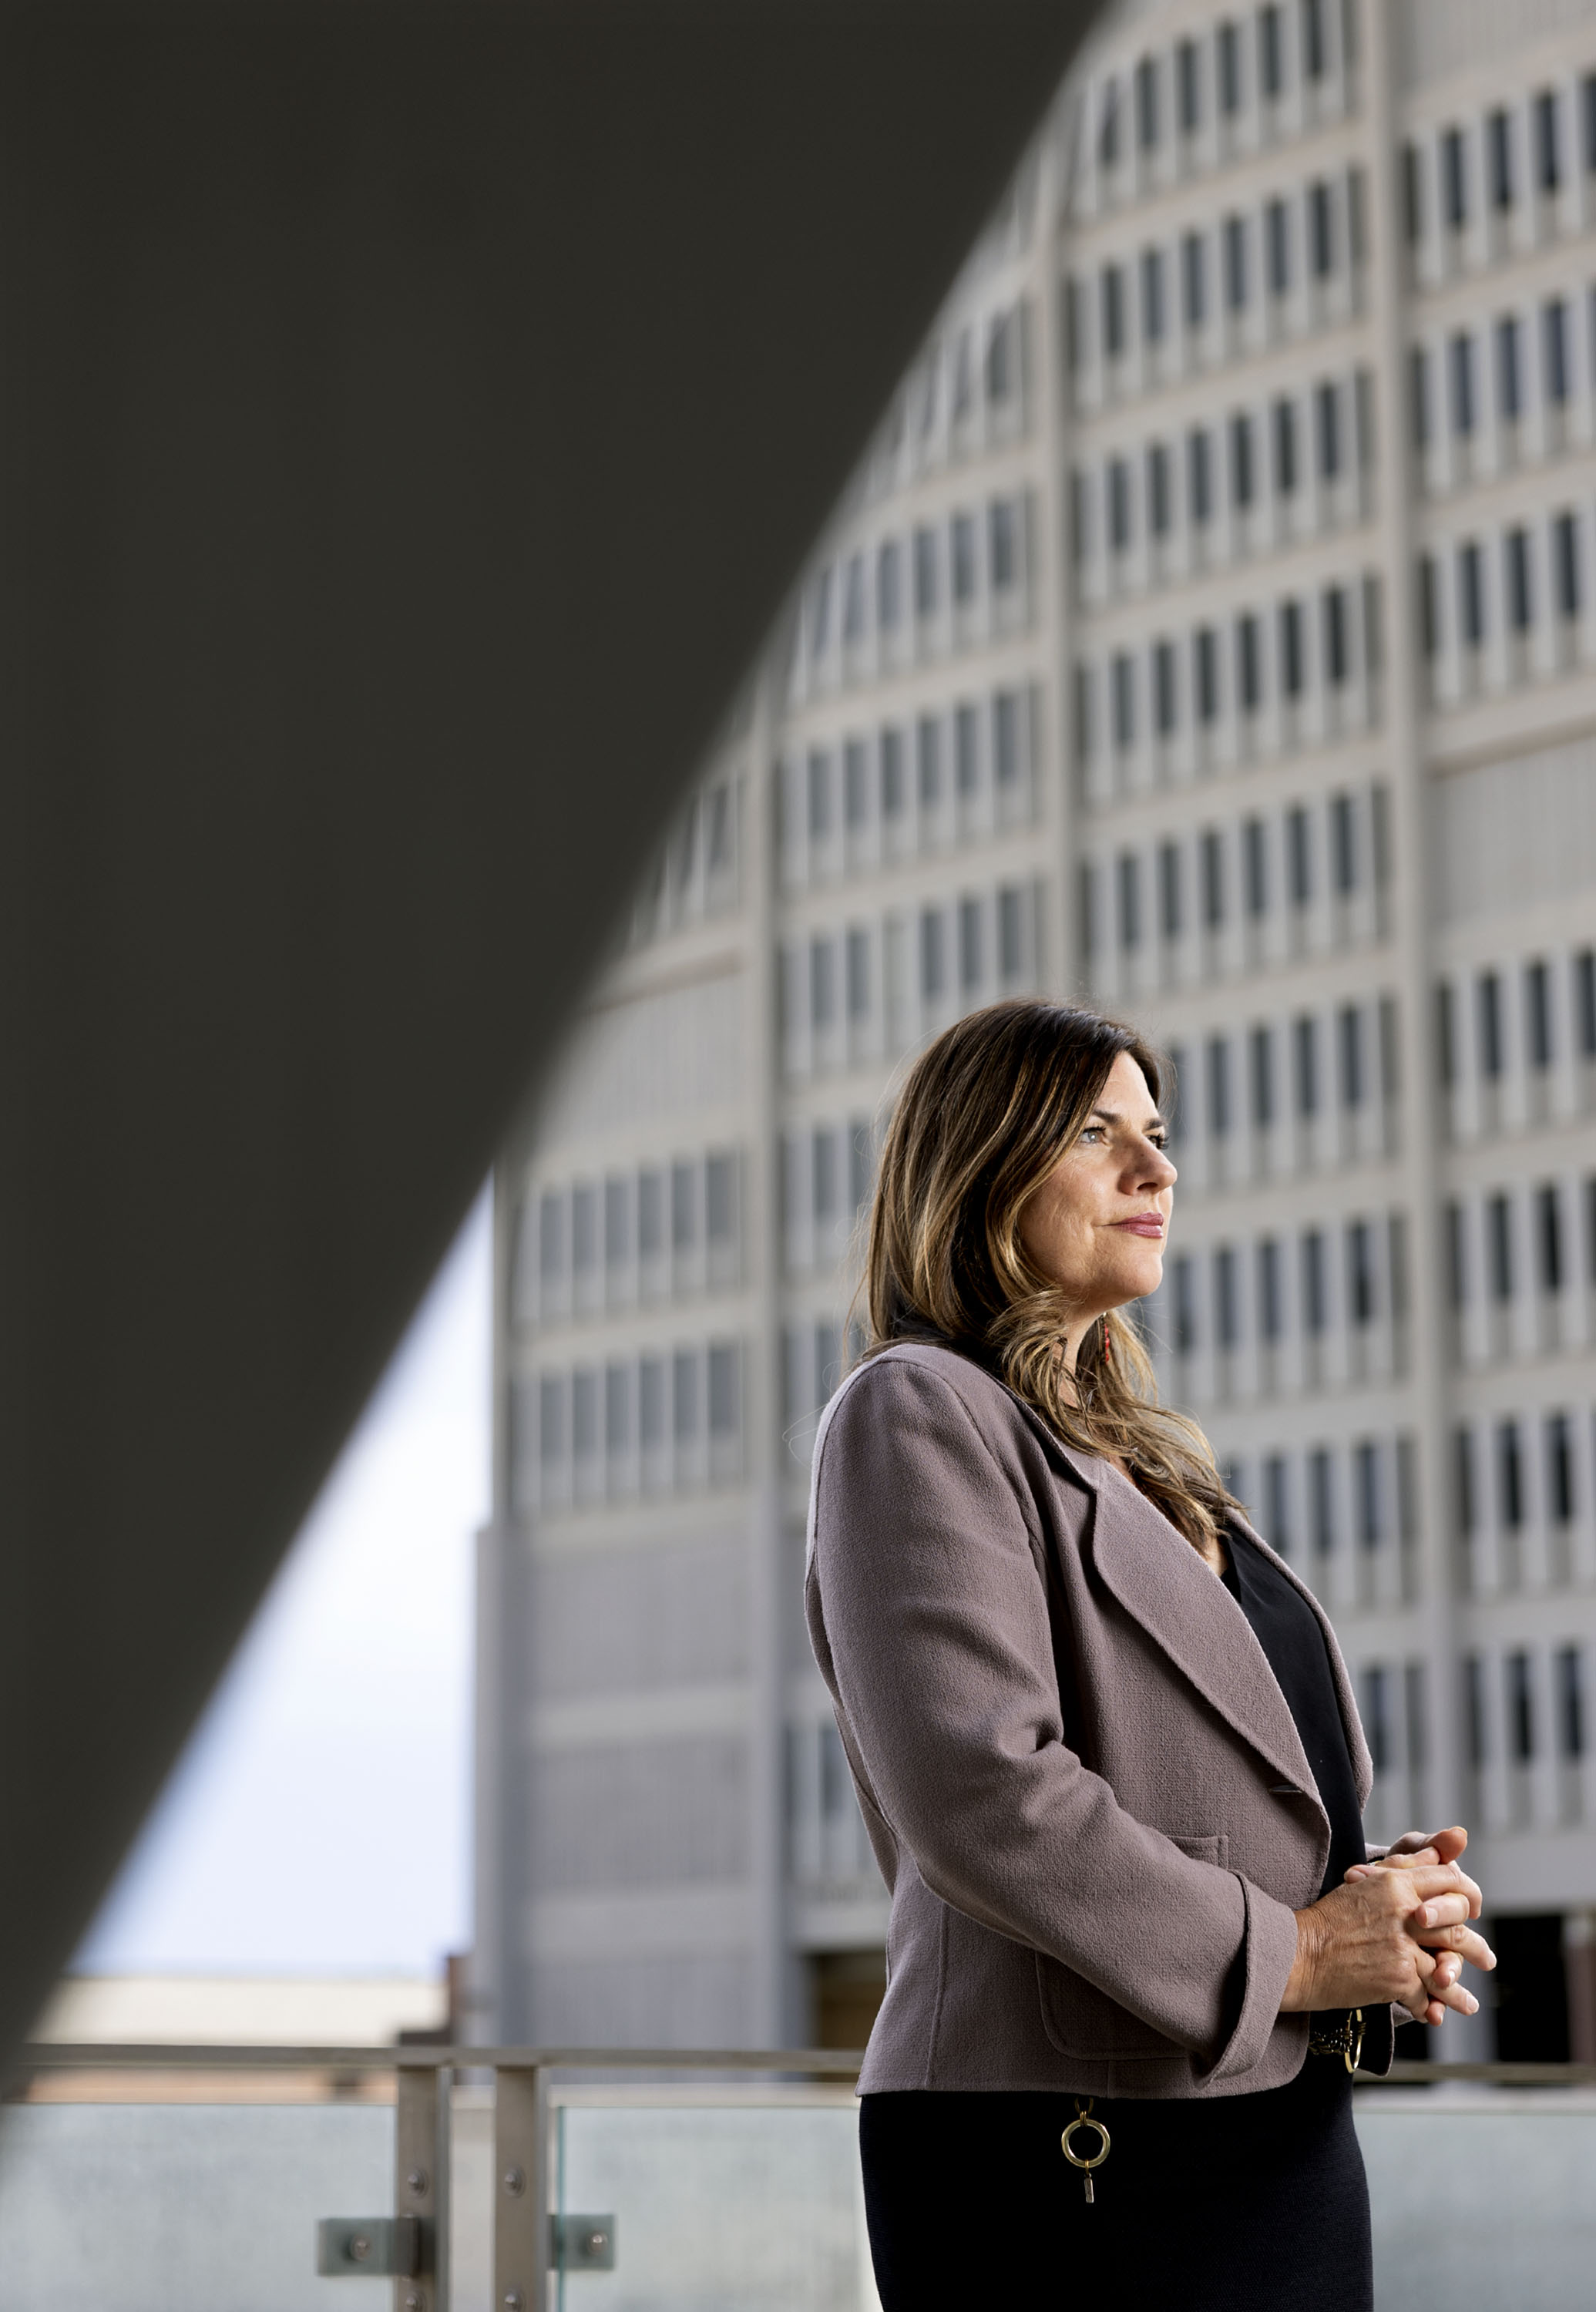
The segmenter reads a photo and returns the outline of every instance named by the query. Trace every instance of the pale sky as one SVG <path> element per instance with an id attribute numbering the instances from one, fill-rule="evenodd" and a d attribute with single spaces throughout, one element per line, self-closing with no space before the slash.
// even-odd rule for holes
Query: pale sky
<path id="1" fill-rule="evenodd" d="M 489 1205 L 484 1191 L 303 1528 L 74 1966 L 92 1971 L 439 1973 L 445 1954 L 469 1945 L 469 1770 L 474 1535 L 487 1513 L 489 1433 Z"/>

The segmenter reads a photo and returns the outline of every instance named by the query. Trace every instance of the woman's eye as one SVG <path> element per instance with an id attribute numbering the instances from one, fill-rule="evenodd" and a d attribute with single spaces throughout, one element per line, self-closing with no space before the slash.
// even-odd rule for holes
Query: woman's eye
<path id="1" fill-rule="evenodd" d="M 1080 1136 L 1083 1143 L 1101 1141 L 1105 1135 L 1103 1127 L 1088 1126 L 1083 1129 Z"/>

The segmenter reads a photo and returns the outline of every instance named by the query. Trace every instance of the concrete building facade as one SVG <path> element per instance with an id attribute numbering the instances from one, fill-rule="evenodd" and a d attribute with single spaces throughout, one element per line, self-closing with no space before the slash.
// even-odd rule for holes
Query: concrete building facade
<path id="1" fill-rule="evenodd" d="M 846 1355 L 850 1239 L 897 1073 L 947 1020 L 1007 991 L 1084 995 L 1149 1029 L 1177 1068 L 1177 1222 L 1163 1289 L 1144 1312 L 1164 1390 L 1200 1416 L 1242 1498 L 1329 1605 L 1357 1678 L 1377 1768 L 1370 1834 L 1467 1818 L 1504 1957 L 1501 2002 L 1468 2036 L 1511 2054 L 1596 2049 L 1596 1790 L 1588 1759 L 1596 1550 L 1596 27 L 1563 1 L 1348 0 L 1234 9 L 1174 0 L 1115 10 L 1077 66 L 909 375 L 681 818 L 551 1094 L 504 1154 L 497 1184 L 495 1521 L 482 1540 L 478 1970 L 504 2036 L 569 2043 L 855 2041 L 880 1992 L 885 1908 L 798 1610 L 809 1439 Z"/>

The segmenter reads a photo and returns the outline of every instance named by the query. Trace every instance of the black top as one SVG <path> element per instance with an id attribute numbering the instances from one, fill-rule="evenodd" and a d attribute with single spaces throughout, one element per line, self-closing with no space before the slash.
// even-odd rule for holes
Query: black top
<path id="1" fill-rule="evenodd" d="M 1322 1628 L 1306 1598 L 1245 1537 L 1228 1528 L 1223 1535 L 1230 1563 L 1223 1581 L 1240 1605 L 1261 1646 L 1293 1718 L 1330 1826 L 1330 1847 L 1321 1895 L 1341 1883 L 1348 1868 L 1367 1859 L 1352 1762 Z"/>

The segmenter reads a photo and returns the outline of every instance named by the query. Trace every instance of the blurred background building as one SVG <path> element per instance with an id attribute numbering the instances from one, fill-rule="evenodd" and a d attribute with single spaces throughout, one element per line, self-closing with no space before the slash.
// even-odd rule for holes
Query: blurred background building
<path id="1" fill-rule="evenodd" d="M 1164 1289 L 1144 1314 L 1167 1394 L 1197 1412 L 1253 1514 L 1330 1607 L 1358 1684 L 1377 1771 L 1370 1834 L 1466 1818 L 1504 1962 L 1488 2024 L 1501 2054 L 1596 2057 L 1596 1832 L 1588 1739 L 1596 1563 L 1596 23 L 1565 0 L 1300 0 L 1230 10 L 1172 1 L 1118 8 L 1085 55 L 918 361 L 665 851 L 550 1097 L 502 1162 L 496 1203 L 495 1515 L 480 1545 L 478 1968 L 501 2036 L 548 2043 L 860 2043 L 881 1990 L 885 1910 L 799 1611 L 809 1439 L 844 1357 L 849 1239 L 897 1072 L 952 1017 L 1010 991 L 1082 995 L 1137 1020 L 1175 1060 L 1180 1194 Z M 1451 2025 L 1451 2052 L 1491 2053 L 1485 2029 Z"/>

